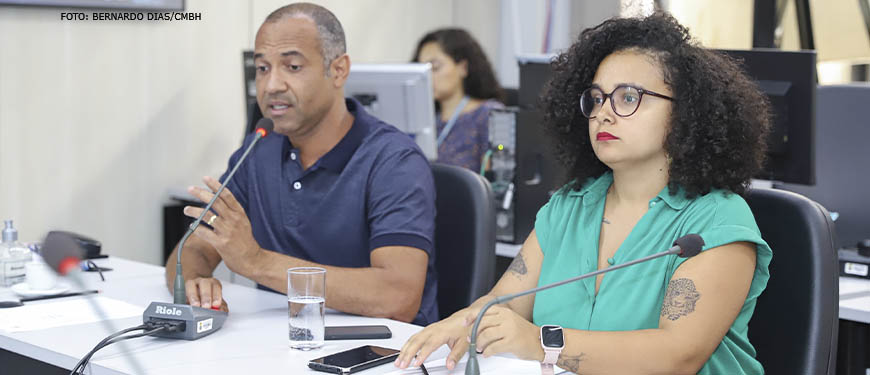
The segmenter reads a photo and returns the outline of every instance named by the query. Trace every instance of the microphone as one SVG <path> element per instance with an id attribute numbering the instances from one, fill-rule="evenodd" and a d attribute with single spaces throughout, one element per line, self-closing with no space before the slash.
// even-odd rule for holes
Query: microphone
<path id="1" fill-rule="evenodd" d="M 40 252 L 47 264 L 57 273 L 62 276 L 68 276 L 81 291 L 86 289 L 85 283 L 79 275 L 81 271 L 79 264 L 87 252 L 69 232 L 59 231 L 50 231 L 44 240 Z M 106 329 L 110 332 L 114 332 L 118 330 L 114 325 L 114 321 L 109 319 L 99 304 L 92 299 L 90 294 L 86 299 Z M 125 357 L 135 373 L 144 373 L 142 366 L 130 355 Z M 123 353 L 130 352 L 126 342 L 119 342 Z"/>
<path id="2" fill-rule="evenodd" d="M 273 130 L 274 124 L 272 120 L 268 118 L 261 118 L 256 125 L 256 134 L 253 140 L 241 156 L 217 191 L 199 216 L 189 227 L 178 244 L 176 271 L 176 275 L 173 288 L 174 304 L 186 305 L 187 303 L 185 284 L 182 272 L 182 265 L 181 258 L 183 247 L 187 239 L 201 223 L 205 215 L 210 209 L 225 187 L 257 142 Z"/>
<path id="3" fill-rule="evenodd" d="M 220 329 L 228 316 L 226 312 L 206 308 L 189 306 L 187 302 L 181 259 L 182 252 L 185 242 L 200 224 L 205 216 L 240 166 L 244 161 L 257 142 L 273 130 L 274 125 L 272 119 L 262 118 L 257 122 L 256 135 L 213 196 L 197 219 L 191 224 L 179 243 L 177 252 L 176 275 L 173 288 L 174 292 L 174 303 L 152 302 L 143 314 L 143 322 L 171 322 L 178 323 L 179 330 L 173 331 L 162 330 L 151 335 L 160 337 L 190 340 L 195 340 L 208 335 Z"/>
<path id="4" fill-rule="evenodd" d="M 79 269 L 79 263 L 85 254 L 84 250 L 73 237 L 66 233 L 59 231 L 50 231 L 44 240 L 41 254 L 48 265 L 61 276 L 65 276 L 73 270 Z"/>
<path id="5" fill-rule="evenodd" d="M 692 257 L 698 254 L 701 250 L 705 243 L 701 236 L 697 234 L 689 234 L 679 238 L 674 242 L 672 247 L 665 251 L 628 262 L 567 279 L 520 292 L 497 297 L 485 304 L 479 313 L 474 323 L 469 347 L 467 363 L 465 369 L 465 375 L 480 375 L 479 365 L 476 356 L 476 341 L 480 321 L 485 313 L 491 306 L 509 301 L 518 297 L 527 295 L 573 282 L 647 261 L 664 256 L 675 254 L 681 257 L 686 258 Z"/>
<path id="6" fill-rule="evenodd" d="M 185 241 L 199 225 L 218 197 L 256 143 L 274 129 L 274 125 L 272 119 L 265 118 L 258 120 L 255 138 L 244 152 L 227 177 L 195 222 L 191 224 L 179 244 L 174 288 L 175 304 L 152 302 L 143 314 L 143 323 L 153 323 L 174 324 L 175 330 L 162 330 L 150 333 L 150 335 L 160 337 L 193 340 L 206 336 L 220 329 L 227 316 L 226 312 L 190 306 L 186 304 L 186 298 L 182 273 L 181 254 Z M 61 275 L 68 275 L 84 290 L 84 283 L 78 275 L 79 263 L 84 256 L 85 250 L 70 234 L 59 231 L 52 231 L 46 237 L 43 244 L 42 255 L 51 268 Z M 90 298 L 87 299 L 105 326 L 111 331 L 116 331 L 112 321 L 108 320 L 101 307 Z M 140 364 L 131 356 L 125 356 L 134 370 L 133 373 L 145 373 Z M 125 352 L 129 351 L 125 342 L 119 342 Z"/>

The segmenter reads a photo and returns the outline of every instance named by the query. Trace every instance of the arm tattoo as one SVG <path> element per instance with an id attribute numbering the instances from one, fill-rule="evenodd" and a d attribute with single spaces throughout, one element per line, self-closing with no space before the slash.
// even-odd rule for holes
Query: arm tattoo
<path id="1" fill-rule="evenodd" d="M 574 373 L 579 373 L 579 367 L 580 363 L 583 359 L 585 353 L 581 353 L 576 356 L 571 356 L 564 354 L 560 355 L 559 359 L 556 364 L 559 367 Z"/>
<path id="2" fill-rule="evenodd" d="M 672 321 L 676 320 L 691 313 L 695 310 L 695 306 L 701 295 L 696 289 L 693 280 L 686 278 L 675 279 L 670 281 L 668 286 L 661 310 L 661 315 Z"/>
<path id="3" fill-rule="evenodd" d="M 527 274 L 527 268 L 523 257 L 522 252 L 517 254 L 507 270 L 512 272 L 519 278 Z"/>

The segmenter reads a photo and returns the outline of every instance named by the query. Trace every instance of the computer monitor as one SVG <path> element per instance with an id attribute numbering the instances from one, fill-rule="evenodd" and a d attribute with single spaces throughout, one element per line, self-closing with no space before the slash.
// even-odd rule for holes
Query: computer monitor
<path id="1" fill-rule="evenodd" d="M 870 85 L 858 83 L 840 85 L 825 85 L 817 87 L 817 108 L 816 117 L 819 128 L 824 130 L 817 133 L 815 139 L 817 149 L 816 166 L 816 184 L 812 186 L 792 184 L 781 184 L 779 188 L 801 194 L 823 205 L 830 213 L 835 225 L 839 248 L 854 248 L 858 241 L 870 238 L 870 199 L 867 199 L 867 188 L 870 184 L 870 173 L 866 172 L 866 162 L 870 160 L 870 149 L 865 146 L 870 137 L 870 127 L 862 110 L 870 101 Z"/>
<path id="2" fill-rule="evenodd" d="M 345 85 L 345 96 L 355 98 L 365 107 L 366 111 L 411 136 L 429 160 L 435 161 L 437 154 L 435 120 L 435 112 L 430 64 L 405 63 L 403 64 L 352 64 L 350 73 Z"/>
<path id="3" fill-rule="evenodd" d="M 808 185 L 815 185 L 815 151 L 814 140 L 815 136 L 816 86 L 816 51 L 785 51 L 761 48 L 750 50 L 719 50 L 742 61 L 749 76 L 757 81 L 762 91 L 768 96 L 772 109 L 773 119 L 768 145 L 767 161 L 763 173 L 755 178 L 781 182 Z"/>
<path id="4" fill-rule="evenodd" d="M 253 51 L 243 51 L 242 59 L 243 64 L 244 91 L 246 116 L 247 120 L 244 135 L 246 136 L 255 130 L 256 124 L 263 116 L 257 102 L 256 75 L 256 69 L 253 56 Z"/>

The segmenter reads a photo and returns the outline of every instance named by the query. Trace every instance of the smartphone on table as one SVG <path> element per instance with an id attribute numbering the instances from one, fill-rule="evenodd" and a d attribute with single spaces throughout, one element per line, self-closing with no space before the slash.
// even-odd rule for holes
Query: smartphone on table
<path id="1" fill-rule="evenodd" d="M 388 327 L 384 325 L 360 325 L 356 326 L 325 326 L 325 340 L 354 340 L 377 339 L 388 339 L 392 337 L 392 333 Z"/>
<path id="2" fill-rule="evenodd" d="M 369 345 L 363 346 L 311 360 L 308 365 L 312 370 L 338 374 L 350 374 L 370 368 L 395 361 L 401 351 L 398 350 Z"/>

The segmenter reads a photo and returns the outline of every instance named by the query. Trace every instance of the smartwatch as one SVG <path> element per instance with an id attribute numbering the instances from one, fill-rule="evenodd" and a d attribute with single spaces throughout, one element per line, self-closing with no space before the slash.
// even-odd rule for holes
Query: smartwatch
<path id="1" fill-rule="evenodd" d="M 557 361 L 561 352 L 565 346 L 562 326 L 556 325 L 543 325 L 540 329 L 541 344 L 545 354 L 544 360 L 541 363 L 542 375 L 554 375 L 554 365 Z"/>

